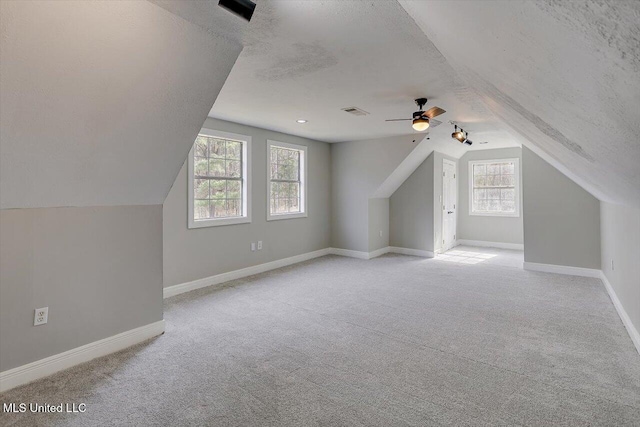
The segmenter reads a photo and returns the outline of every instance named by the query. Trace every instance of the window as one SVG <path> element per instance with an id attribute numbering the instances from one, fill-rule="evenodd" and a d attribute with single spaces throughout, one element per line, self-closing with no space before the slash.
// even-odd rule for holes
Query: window
<path id="1" fill-rule="evenodd" d="M 469 161 L 470 215 L 501 216 L 519 217 L 519 159 L 499 159 L 501 160 Z"/>
<path id="2" fill-rule="evenodd" d="M 272 141 L 268 141 L 268 171 L 269 175 L 268 184 L 268 204 L 269 208 L 267 220 L 272 220 L 307 217 L 306 200 L 306 176 L 307 146 L 302 146 Z"/>
<path id="3" fill-rule="evenodd" d="M 188 222 L 189 228 L 194 228 L 244 223 L 250 222 L 249 174 L 250 168 L 250 137 L 246 136 L 202 129 L 195 141 L 189 155 L 189 181 Z"/>

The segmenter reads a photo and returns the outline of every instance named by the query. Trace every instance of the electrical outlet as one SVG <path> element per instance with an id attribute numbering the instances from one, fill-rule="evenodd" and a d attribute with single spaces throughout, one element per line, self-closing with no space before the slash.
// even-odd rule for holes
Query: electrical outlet
<path id="1" fill-rule="evenodd" d="M 256 249 L 256 244 L 255 242 L 251 242 L 251 251 L 255 251 Z"/>
<path id="2" fill-rule="evenodd" d="M 48 307 L 43 307 L 45 308 L 41 308 L 35 309 L 34 318 L 34 326 L 42 325 L 47 323 L 48 319 Z"/>
<path id="3" fill-rule="evenodd" d="M 614 261 L 615 260 L 611 259 L 611 269 L 613 272 L 614 268 Z"/>
<path id="4" fill-rule="evenodd" d="M 379 237 L 383 237 L 383 232 L 381 229 L 379 232 Z"/>
<path id="5" fill-rule="evenodd" d="M 258 241 L 257 244 L 257 248 L 258 250 L 262 250 L 263 246 L 263 245 L 262 241 Z"/>

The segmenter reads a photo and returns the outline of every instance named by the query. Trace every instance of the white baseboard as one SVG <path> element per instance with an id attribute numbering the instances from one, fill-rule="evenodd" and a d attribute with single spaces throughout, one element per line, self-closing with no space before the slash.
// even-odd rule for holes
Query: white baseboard
<path id="1" fill-rule="evenodd" d="M 84 362 L 119 351 L 163 333 L 165 329 L 165 324 L 163 320 L 140 327 L 94 342 L 18 367 L 0 372 L 0 393 L 15 387 L 53 374 Z"/>
<path id="2" fill-rule="evenodd" d="M 487 247 L 515 250 L 524 250 L 524 244 L 511 243 L 495 242 L 474 240 L 458 239 L 455 246 L 462 245 L 466 246 Z"/>
<path id="3" fill-rule="evenodd" d="M 163 298 L 168 298 L 180 294 L 205 287 L 216 285 L 268 271 L 294 264 L 333 253 L 331 248 L 327 248 L 299 255 L 249 267 L 196 280 L 163 288 Z"/>
<path id="4" fill-rule="evenodd" d="M 385 247 L 374 251 L 368 252 L 361 251 L 351 250 L 340 248 L 331 248 L 330 251 L 331 254 L 341 256 L 367 260 L 380 256 L 389 252 L 389 247 Z"/>
<path id="5" fill-rule="evenodd" d="M 369 253 L 369 258 L 367 259 L 372 259 L 378 257 L 387 253 L 389 253 L 391 248 L 387 246 L 388 247 L 381 248 L 377 250 L 370 252 Z"/>
<path id="6" fill-rule="evenodd" d="M 395 253 L 422 257 L 433 258 L 434 256 L 433 252 L 406 248 L 394 247 L 386 247 L 370 252 L 358 251 L 339 248 L 328 248 L 262 264 L 228 272 L 180 284 L 163 288 L 163 298 L 167 298 L 201 288 L 222 284 L 229 281 L 238 279 L 261 273 L 312 259 L 330 254 L 366 260 L 372 259 L 390 252 Z"/>
<path id="7" fill-rule="evenodd" d="M 390 247 L 388 252 L 394 253 L 413 256 L 423 257 L 430 258 L 434 258 L 434 252 L 430 251 L 399 247 Z"/>
<path id="8" fill-rule="evenodd" d="M 639 354 L 640 352 L 640 334 L 632 323 L 630 318 L 619 300 L 613 288 L 607 278 L 604 272 L 600 271 L 600 277 L 616 309 L 618 314 Z"/>
<path id="9" fill-rule="evenodd" d="M 557 265 L 528 262 L 523 262 L 523 270 L 537 271 L 560 274 L 578 276 L 584 277 L 601 278 L 601 270 L 577 267 Z"/>
<path id="10" fill-rule="evenodd" d="M 351 250 L 339 248 L 330 248 L 330 253 L 334 255 L 362 259 L 366 260 L 369 259 L 369 252 Z"/>
<path id="11" fill-rule="evenodd" d="M 336 255 L 361 259 L 366 260 L 372 259 L 388 253 L 394 253 L 421 257 L 432 258 L 434 257 L 434 253 L 430 251 L 420 250 L 408 248 L 396 247 L 389 246 L 371 252 L 357 251 L 338 248 L 331 248 L 331 254 Z"/>

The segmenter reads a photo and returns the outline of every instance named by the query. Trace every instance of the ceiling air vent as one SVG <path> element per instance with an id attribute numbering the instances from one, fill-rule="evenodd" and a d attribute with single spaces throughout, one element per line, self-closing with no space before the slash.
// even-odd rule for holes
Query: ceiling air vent
<path id="1" fill-rule="evenodd" d="M 368 115 L 369 113 L 363 110 L 356 107 L 347 107 L 341 109 L 346 112 L 357 116 L 361 116 Z"/>

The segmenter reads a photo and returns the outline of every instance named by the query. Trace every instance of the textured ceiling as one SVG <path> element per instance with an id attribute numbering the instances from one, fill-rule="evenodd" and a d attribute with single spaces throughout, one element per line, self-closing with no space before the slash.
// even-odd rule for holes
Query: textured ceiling
<path id="1" fill-rule="evenodd" d="M 469 130 L 473 141 L 487 140 L 490 144 L 473 148 L 497 148 L 519 144 L 494 117 L 478 96 L 466 87 L 446 60 L 396 1 L 263 1 L 258 2 L 255 13 L 244 38 L 245 46 L 209 116 L 330 142 L 371 139 L 411 133 L 410 122 L 384 122 L 385 119 L 409 117 L 417 108 L 413 100 L 424 95 L 430 99 L 427 107 L 437 105 L 448 111 L 440 119 L 445 123 L 431 131 L 432 138 L 451 141 L 452 126 L 446 123 L 450 120 L 460 121 Z M 353 116 L 340 109 L 355 106 L 371 113 L 367 116 Z M 295 123 L 300 117 L 309 122 L 303 125 Z"/>
<path id="2" fill-rule="evenodd" d="M 0 1 L 0 112 L 0 208 L 162 204 L 198 131 L 242 48 L 240 26 L 235 24 L 226 25 L 223 36 L 171 13 L 157 5 L 141 1 Z M 210 15 L 223 21 L 243 21 L 210 2 Z M 175 2 L 176 13 L 190 2 Z"/>
<path id="3" fill-rule="evenodd" d="M 480 1 L 421 2 L 400 0 L 401 4 L 448 61 L 465 83 L 481 96 L 484 103 L 524 144 L 540 154 L 600 199 L 618 203 L 640 206 L 640 143 L 638 137 L 640 130 L 640 2 L 636 1 Z"/>
<path id="4" fill-rule="evenodd" d="M 409 116 L 415 109 L 412 99 L 423 96 L 447 110 L 442 125 L 429 131 L 433 144 L 451 143 L 449 119 L 463 124 L 475 142 L 490 141 L 471 149 L 527 145 L 602 200 L 640 206 L 640 19 L 640 2 L 612 1 L 571 2 L 421 1 L 260 1 L 249 25 L 211 1 L 154 0 L 150 2 L 0 1 L 0 114 L 0 208 L 142 204 L 162 203 L 208 110 L 215 117 L 330 142 L 377 138 L 407 134 L 409 122 L 386 123 L 383 119 Z M 353 105 L 371 114 L 358 118 L 340 110 Z M 294 122 L 299 117 L 310 121 L 302 126 Z"/>

